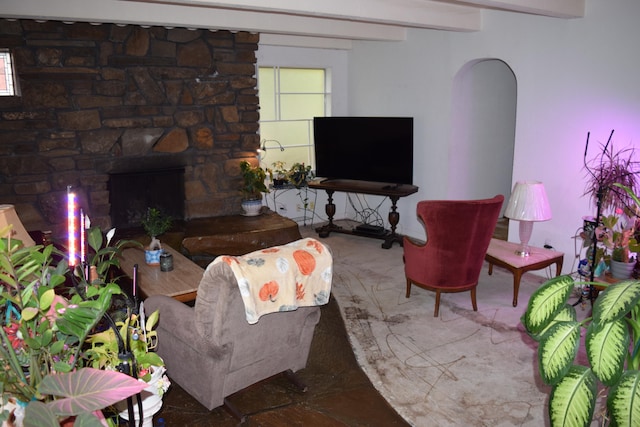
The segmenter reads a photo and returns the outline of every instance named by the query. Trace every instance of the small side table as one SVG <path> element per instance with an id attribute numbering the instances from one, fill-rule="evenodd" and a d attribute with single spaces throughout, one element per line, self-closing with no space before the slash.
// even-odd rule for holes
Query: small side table
<path id="1" fill-rule="evenodd" d="M 515 251 L 519 247 L 519 243 L 508 242 L 503 240 L 492 238 L 486 254 L 485 259 L 489 264 L 488 275 L 492 274 L 494 264 L 498 266 L 503 267 L 513 273 L 514 277 L 513 286 L 514 290 L 513 299 L 513 307 L 517 306 L 518 295 L 521 278 L 524 273 L 529 271 L 539 270 L 556 263 L 556 276 L 560 275 L 562 268 L 564 253 L 544 248 L 531 247 L 531 254 L 527 257 L 523 257 L 516 254 Z"/>

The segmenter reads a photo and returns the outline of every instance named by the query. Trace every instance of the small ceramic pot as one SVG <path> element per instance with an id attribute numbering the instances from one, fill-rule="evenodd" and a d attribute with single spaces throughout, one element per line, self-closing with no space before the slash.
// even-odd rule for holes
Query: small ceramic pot
<path id="1" fill-rule="evenodd" d="M 160 266 L 160 257 L 163 252 L 160 248 L 159 250 L 145 250 L 145 262 L 149 265 L 155 266 L 156 265 Z"/>

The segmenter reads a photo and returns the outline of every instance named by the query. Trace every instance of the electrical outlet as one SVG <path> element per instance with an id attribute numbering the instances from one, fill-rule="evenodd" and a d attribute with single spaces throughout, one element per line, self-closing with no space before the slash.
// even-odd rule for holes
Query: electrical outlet
<path id="1" fill-rule="evenodd" d="M 298 204 L 296 206 L 296 210 L 297 212 L 301 212 L 303 209 L 302 205 Z"/>

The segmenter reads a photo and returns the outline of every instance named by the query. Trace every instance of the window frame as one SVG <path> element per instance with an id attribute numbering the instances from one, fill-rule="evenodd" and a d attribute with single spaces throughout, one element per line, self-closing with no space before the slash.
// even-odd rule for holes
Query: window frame
<path id="1" fill-rule="evenodd" d="M 294 95 L 321 95 L 323 99 L 323 116 L 331 115 L 331 69 L 327 67 L 272 65 L 258 65 L 257 70 L 258 92 L 260 96 L 260 69 L 269 69 L 273 71 L 273 105 L 274 119 L 265 119 L 261 116 L 259 121 L 261 138 L 260 147 L 263 151 L 260 158 L 263 167 L 271 168 L 273 162 L 279 161 L 278 151 L 284 151 L 288 148 L 306 150 L 306 158 L 297 160 L 296 162 L 308 164 L 315 170 L 315 155 L 313 135 L 313 117 L 307 118 L 282 119 L 282 97 Z M 324 73 L 323 92 L 287 91 L 281 90 L 281 70 L 320 70 Z M 306 124 L 306 142 L 292 144 L 288 143 L 283 144 L 274 136 L 263 133 L 262 123 L 294 123 L 296 122 Z M 266 152 L 274 152 L 277 154 L 266 159 Z M 262 97 L 259 104 L 264 105 Z M 286 164 L 290 168 L 294 164 Z"/>
<path id="2" fill-rule="evenodd" d="M 20 89 L 17 77 L 14 57 L 13 53 L 8 49 L 0 48 L 0 61 L 3 65 L 0 75 L 6 86 L 4 89 L 0 84 L 0 97 L 15 97 L 20 96 Z"/>

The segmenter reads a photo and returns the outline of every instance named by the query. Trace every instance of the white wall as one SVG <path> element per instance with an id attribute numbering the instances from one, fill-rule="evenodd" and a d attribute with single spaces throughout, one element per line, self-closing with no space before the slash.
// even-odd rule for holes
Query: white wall
<path id="1" fill-rule="evenodd" d="M 425 235 L 415 216 L 415 203 L 422 199 L 447 197 L 448 179 L 447 160 L 450 149 L 453 80 L 456 74 L 466 63 L 483 58 L 501 59 L 513 69 L 517 82 L 517 109 L 513 180 L 536 179 L 544 182 L 554 214 L 552 221 L 535 224 L 531 244 L 538 246 L 549 243 L 566 254 L 563 272 L 569 272 L 574 265 L 574 235 L 581 224 L 581 217 L 595 211 L 584 196 L 585 173 L 582 169 L 586 132 L 591 132 L 591 154 L 595 154 L 596 141 L 604 142 L 613 128 L 616 146 L 637 145 L 640 137 L 640 51 L 637 47 L 640 34 L 637 18 L 640 14 L 640 3 L 635 0 L 588 0 L 585 19 L 563 20 L 489 11 L 484 14 L 483 30 L 475 33 L 455 33 L 416 29 L 409 32 L 407 41 L 398 43 L 356 42 L 349 56 L 349 114 L 368 114 L 411 115 L 415 117 L 415 183 L 420 186 L 419 194 L 400 200 L 399 207 L 403 232 L 416 237 Z M 517 241 L 517 222 L 510 226 L 510 240 Z"/>

